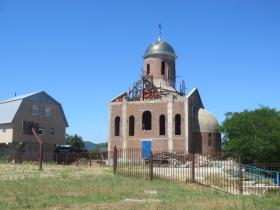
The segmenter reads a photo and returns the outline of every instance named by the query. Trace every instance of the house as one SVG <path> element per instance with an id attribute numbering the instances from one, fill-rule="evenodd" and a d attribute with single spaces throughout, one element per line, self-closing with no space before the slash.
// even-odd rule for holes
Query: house
<path id="1" fill-rule="evenodd" d="M 214 115 L 205 109 L 197 87 L 188 93 L 185 93 L 185 83 L 181 82 L 179 91 L 176 88 L 176 60 L 177 56 L 172 46 L 160 37 L 157 40 L 149 45 L 144 54 L 144 65 L 143 72 L 139 81 L 135 82 L 132 88 L 110 101 L 109 108 L 109 129 L 108 150 L 112 151 L 115 146 L 119 149 L 142 149 L 142 158 L 146 158 L 145 154 L 150 155 L 149 151 L 176 150 L 182 150 L 190 153 L 209 154 L 215 154 L 221 150 L 220 134 L 217 130 L 218 122 Z"/>
<path id="2" fill-rule="evenodd" d="M 108 147 L 100 147 L 99 150 L 100 159 L 103 159 L 101 160 L 106 159 L 108 158 Z"/>
<path id="3" fill-rule="evenodd" d="M 42 91 L 14 97 L 6 100 L 0 101 L 0 151 L 8 151 L 12 153 L 20 152 L 26 156 L 32 156 L 32 159 L 36 159 L 36 154 L 38 151 L 38 144 L 31 131 L 31 127 L 34 127 L 44 143 L 43 150 L 45 160 L 52 160 L 55 145 L 65 144 L 65 131 L 68 124 L 61 104 L 45 92 Z"/>

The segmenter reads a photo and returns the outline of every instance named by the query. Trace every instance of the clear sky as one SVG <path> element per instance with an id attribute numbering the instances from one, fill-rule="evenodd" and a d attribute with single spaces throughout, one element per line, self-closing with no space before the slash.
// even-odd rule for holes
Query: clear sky
<path id="1" fill-rule="evenodd" d="M 78 133 L 86 140 L 98 143 L 107 141 L 108 119 L 108 101 L 127 89 L 138 80 L 143 63 L 143 54 L 148 45 L 156 39 L 158 32 L 157 23 L 162 23 L 163 39 L 172 45 L 177 55 L 177 81 L 185 80 L 188 92 L 196 86 L 199 90 L 205 107 L 218 117 L 219 122 L 224 121 L 224 113 L 231 111 L 241 111 L 246 108 L 251 109 L 264 105 L 280 109 L 280 0 L 163 0 L 159 1 L 143 0 L 139 1 L 125 0 L 32 0 L 0 0 L 0 99 L 12 97 L 14 93 L 21 94 L 43 90 L 62 103 L 70 126 L 66 131 L 70 134 Z"/>

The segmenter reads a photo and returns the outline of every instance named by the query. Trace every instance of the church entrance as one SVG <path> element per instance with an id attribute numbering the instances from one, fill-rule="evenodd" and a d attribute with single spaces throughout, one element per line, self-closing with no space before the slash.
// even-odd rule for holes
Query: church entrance
<path id="1" fill-rule="evenodd" d="M 144 140 L 146 141 L 142 141 L 142 159 L 146 159 L 150 157 L 151 149 L 151 145 L 152 147 L 151 142 L 152 144 L 151 140 Z"/>

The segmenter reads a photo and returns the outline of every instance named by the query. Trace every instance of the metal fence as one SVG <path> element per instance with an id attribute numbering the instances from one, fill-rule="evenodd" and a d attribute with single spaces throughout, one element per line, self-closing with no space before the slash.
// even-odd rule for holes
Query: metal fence
<path id="1" fill-rule="evenodd" d="M 0 150 L 0 163 L 19 163 L 33 161 L 38 161 L 39 159 L 39 152 L 29 152 L 10 150 Z M 53 153 L 45 152 L 43 154 L 43 160 L 47 162 L 52 161 L 53 161 Z"/>
<path id="2" fill-rule="evenodd" d="M 113 163 L 114 173 L 120 174 L 120 175 L 144 177 L 152 180 L 155 179 L 159 179 L 198 183 L 204 185 L 223 191 L 235 194 L 254 194 L 265 193 L 269 191 L 279 192 L 279 182 L 277 182 L 277 174 L 272 173 L 269 171 L 257 167 L 253 167 L 241 164 L 239 155 L 229 154 L 206 155 L 192 154 L 182 151 L 158 151 L 150 152 L 149 158 L 142 158 L 142 155 L 148 152 L 141 149 L 134 149 L 118 150 L 115 147 L 113 154 Z"/>
<path id="3" fill-rule="evenodd" d="M 268 170 L 279 171 L 280 171 L 280 163 L 255 163 L 251 165 Z"/>
<path id="4" fill-rule="evenodd" d="M 102 155 L 102 154 L 87 152 L 81 152 L 79 153 L 55 153 L 54 156 L 54 161 L 58 164 L 71 165 L 69 164 L 76 165 L 87 165 L 91 166 L 93 162 L 101 164 L 105 164 L 105 160 Z"/>
<path id="5" fill-rule="evenodd" d="M 87 165 L 91 166 L 93 162 L 101 164 L 105 164 L 105 160 L 102 154 L 88 152 L 72 153 L 59 153 L 47 152 L 43 152 L 43 162 L 52 162 L 57 164 L 70 165 Z M 0 163 L 16 163 L 31 162 L 35 162 L 39 161 L 39 152 L 28 152 L 24 151 L 6 150 L 0 150 Z"/>

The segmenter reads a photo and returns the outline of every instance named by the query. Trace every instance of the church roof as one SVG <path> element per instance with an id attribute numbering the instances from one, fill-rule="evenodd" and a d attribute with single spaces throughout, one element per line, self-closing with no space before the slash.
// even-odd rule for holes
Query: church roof
<path id="1" fill-rule="evenodd" d="M 144 59 L 151 57 L 157 56 L 160 55 L 168 56 L 174 59 L 177 57 L 174 50 L 171 45 L 164 41 L 160 38 L 158 40 L 149 45 L 145 52 L 144 57 Z"/>

